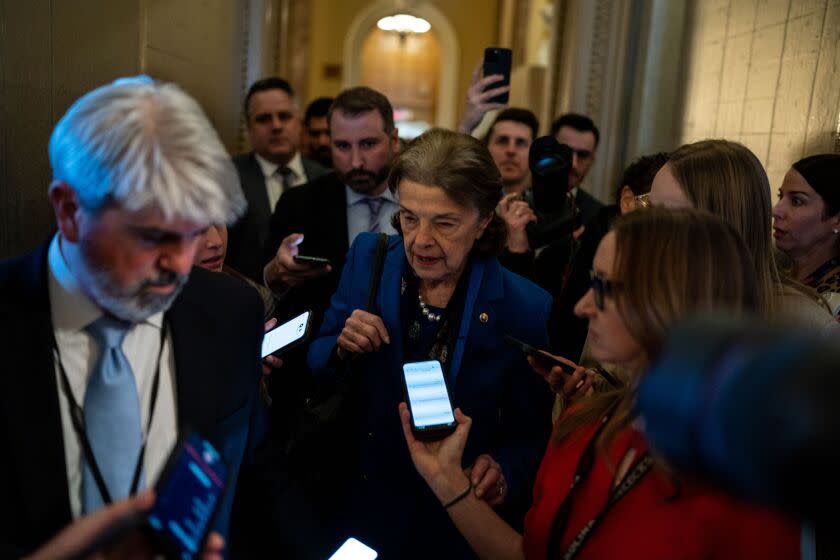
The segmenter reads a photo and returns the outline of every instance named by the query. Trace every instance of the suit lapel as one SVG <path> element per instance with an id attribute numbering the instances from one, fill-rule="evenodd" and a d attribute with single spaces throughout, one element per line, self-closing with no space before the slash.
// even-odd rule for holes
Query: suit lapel
<path id="1" fill-rule="evenodd" d="M 376 301 L 377 307 L 391 339 L 390 348 L 399 361 L 402 361 L 403 349 L 402 327 L 400 320 L 401 296 L 401 283 L 405 265 L 402 248 L 394 251 L 394 244 L 401 244 L 402 238 L 397 237 L 390 240 L 380 285 L 379 296 Z"/>
<path id="2" fill-rule="evenodd" d="M 15 442 L 10 451 L 11 460 L 19 465 L 20 472 L 29 474 L 16 480 L 20 485 L 19 494 L 26 497 L 26 506 L 32 519 L 37 519 L 48 533 L 70 522 L 71 517 L 59 398 L 53 355 L 54 339 L 47 280 L 47 243 L 24 261 L 25 270 L 22 283 L 23 293 L 19 303 L 20 314 L 9 322 L 17 325 L 16 334 L 11 333 L 17 358 L 12 357 L 14 375 L 7 378 L 14 388 L 5 396 L 11 428 L 10 441 Z"/>
<path id="3" fill-rule="evenodd" d="M 178 410 L 178 429 L 180 433 L 186 428 L 202 430 L 212 426 L 215 421 L 215 408 L 217 401 L 214 391 L 215 385 L 210 377 L 215 370 L 213 357 L 218 349 L 203 347 L 202 341 L 218 339 L 212 334 L 215 329 L 212 318 L 204 309 L 202 303 L 197 302 L 189 283 L 167 314 L 174 354 Z M 210 301 L 203 305 L 213 305 Z"/>
<path id="4" fill-rule="evenodd" d="M 318 231 L 324 234 L 323 242 L 325 248 L 338 251 L 338 256 L 344 257 L 349 249 L 349 241 L 347 231 L 347 205 L 345 187 L 336 174 L 333 175 L 334 180 L 328 183 L 324 191 L 311 193 L 317 198 L 311 201 L 311 208 L 321 208 L 323 220 L 318 220 Z"/>
<path id="5" fill-rule="evenodd" d="M 252 211 L 267 223 L 273 211 L 270 207 L 265 178 L 254 153 L 252 152 L 248 160 L 249 164 L 246 168 L 247 180 L 243 181 L 243 188 L 247 188 L 250 192 L 246 193 L 246 199 L 253 204 Z"/>
<path id="6" fill-rule="evenodd" d="M 458 335 L 456 341 L 449 372 L 450 380 L 450 386 L 454 387 L 458 376 L 465 349 L 466 341 L 470 331 L 473 313 L 478 297 L 485 271 L 485 263 L 483 259 L 475 258 L 471 266 L 470 277 L 468 283 L 463 312 Z"/>

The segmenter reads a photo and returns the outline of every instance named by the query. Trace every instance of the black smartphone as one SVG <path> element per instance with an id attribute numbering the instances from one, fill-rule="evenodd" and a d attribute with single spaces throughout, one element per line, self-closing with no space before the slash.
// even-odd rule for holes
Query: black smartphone
<path id="1" fill-rule="evenodd" d="M 155 503 L 148 515 L 146 521 L 153 537 L 168 558 L 193 558 L 201 552 L 203 544 L 225 490 L 229 470 L 213 445 L 196 432 L 188 432 L 174 448 L 155 486 L 156 498 Z"/>
<path id="2" fill-rule="evenodd" d="M 321 257 L 301 255 L 297 255 L 293 257 L 294 261 L 298 263 L 318 265 L 319 266 L 326 266 L 330 264 L 329 259 Z"/>
<path id="3" fill-rule="evenodd" d="M 262 344 L 261 357 L 264 358 L 271 354 L 278 354 L 288 350 L 304 341 L 309 334 L 311 322 L 311 312 L 307 311 L 265 333 Z"/>
<path id="4" fill-rule="evenodd" d="M 504 335 L 505 342 L 517 349 L 534 358 L 537 362 L 546 367 L 550 367 L 559 366 L 566 373 L 570 375 L 574 373 L 574 369 L 566 363 L 544 353 L 538 349 L 509 335 Z"/>
<path id="5" fill-rule="evenodd" d="M 436 360 L 406 363 L 403 366 L 404 383 L 408 399 L 408 405 L 411 412 L 412 430 L 417 439 L 426 440 L 442 439 L 454 431 L 456 423 L 448 390 L 440 362 Z"/>
<path id="6" fill-rule="evenodd" d="M 504 76 L 503 80 L 489 85 L 487 89 L 493 89 L 511 84 L 510 83 L 510 77 L 512 61 L 512 49 L 493 47 L 485 48 L 484 54 L 483 67 L 483 76 L 500 74 Z M 509 91 L 493 97 L 487 101 L 489 102 L 508 103 L 509 99 Z"/>

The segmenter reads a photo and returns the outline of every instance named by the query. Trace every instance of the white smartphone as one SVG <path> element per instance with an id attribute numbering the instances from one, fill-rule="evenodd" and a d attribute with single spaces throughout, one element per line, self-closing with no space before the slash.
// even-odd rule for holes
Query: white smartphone
<path id="1" fill-rule="evenodd" d="M 440 362 L 436 360 L 407 363 L 403 365 L 405 387 L 408 398 L 408 403 L 412 418 L 412 431 L 418 439 L 430 440 L 441 439 L 454 431 L 456 424 L 444 376 Z"/>
<path id="2" fill-rule="evenodd" d="M 345 541 L 342 545 L 328 560 L 373 560 L 377 558 L 378 554 L 375 550 L 362 543 L 358 540 L 351 537 Z"/>
<path id="3" fill-rule="evenodd" d="M 311 313 L 307 311 L 287 322 L 265 333 L 263 339 L 261 355 L 264 358 L 271 354 L 276 354 L 289 349 L 301 342 L 308 336 L 310 328 L 310 319 Z"/>

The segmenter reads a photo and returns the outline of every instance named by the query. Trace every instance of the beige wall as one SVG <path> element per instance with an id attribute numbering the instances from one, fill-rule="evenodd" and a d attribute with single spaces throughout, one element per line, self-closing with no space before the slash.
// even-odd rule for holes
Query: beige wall
<path id="1" fill-rule="evenodd" d="M 688 40 L 686 92 L 682 123 L 682 140 L 688 142 L 709 137 L 721 137 L 742 142 L 753 150 L 766 166 L 774 192 L 791 163 L 806 155 L 832 150 L 840 116 L 840 0 L 697 0 L 689 7 L 692 33 Z"/>
<path id="2" fill-rule="evenodd" d="M 244 76 L 244 22 L 247 0 L 80 0 L 72 3 L 62 0 L 0 0 L 0 257 L 21 254 L 48 237 L 54 227 L 53 213 L 46 196 L 51 174 L 46 148 L 53 126 L 70 105 L 85 92 L 120 77 L 144 72 L 160 79 L 177 82 L 201 103 L 228 148 L 236 152 Z"/>
<path id="3" fill-rule="evenodd" d="M 334 97 L 342 88 L 342 78 L 327 79 L 323 77 L 324 64 L 342 65 L 344 41 L 350 26 L 357 14 L 376 2 L 372 0 L 311 0 L 309 74 L 307 90 L 310 100 L 322 95 Z M 463 103 L 473 67 L 482 59 L 484 47 L 495 45 L 498 37 L 498 16 L 499 2 L 495 0 L 426 0 L 449 20 L 457 35 L 460 47 L 457 99 L 458 113 Z M 443 63 L 447 63 L 447 52 L 441 52 Z"/>
<path id="4" fill-rule="evenodd" d="M 73 101 L 86 91 L 122 75 L 138 73 L 139 67 L 139 1 L 88 0 L 74 3 L 48 0 L 0 0 L 0 136 L 0 257 L 21 254 L 47 238 L 54 226 L 53 212 L 47 201 L 47 189 L 52 176 L 47 155 L 47 145 L 53 126 Z"/>

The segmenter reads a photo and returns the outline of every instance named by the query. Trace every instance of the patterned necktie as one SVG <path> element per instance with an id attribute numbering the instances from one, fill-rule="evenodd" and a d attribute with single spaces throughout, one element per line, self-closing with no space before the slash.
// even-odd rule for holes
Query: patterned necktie
<path id="1" fill-rule="evenodd" d="M 369 209 L 369 213 L 368 232 L 380 232 L 380 212 L 385 201 L 383 197 L 363 198 Z"/>
<path id="2" fill-rule="evenodd" d="M 126 322 L 106 315 L 87 326 L 86 330 L 97 343 L 100 353 L 88 380 L 83 406 L 86 431 L 95 459 L 112 500 L 116 501 L 128 496 L 142 443 L 142 433 L 139 400 L 133 373 L 121 346 L 130 325 Z M 85 514 L 103 507 L 103 500 L 90 467 L 85 460 L 82 481 L 82 505 Z M 143 488 L 142 475 L 139 487 Z"/>

